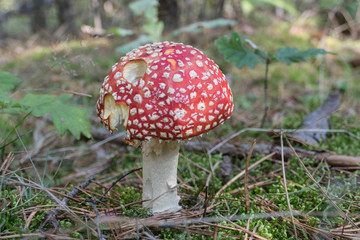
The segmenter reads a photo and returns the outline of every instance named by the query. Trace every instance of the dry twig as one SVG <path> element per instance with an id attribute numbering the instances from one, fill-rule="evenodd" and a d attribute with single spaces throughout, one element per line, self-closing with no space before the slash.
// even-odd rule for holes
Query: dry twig
<path id="1" fill-rule="evenodd" d="M 288 144 L 293 151 L 293 152 L 301 165 L 305 171 L 307 176 L 311 179 L 318 188 L 326 198 L 334 207 L 340 214 L 343 218 L 347 220 L 355 229 L 359 229 L 359 227 L 342 211 L 330 197 L 326 192 L 320 185 L 313 177 L 304 164 L 295 150 L 292 146 L 289 140 L 284 136 Z"/>
<path id="2" fill-rule="evenodd" d="M 283 135 L 282 131 L 280 136 L 281 144 L 281 157 L 282 167 L 283 179 L 283 183 L 285 191 L 287 202 L 287 203 L 291 218 L 294 231 L 295 237 L 297 240 L 297 232 L 295 223 L 293 213 L 292 215 L 292 210 L 290 202 L 290 200 L 288 192 L 286 176 L 285 163 L 283 151 Z"/>
<path id="3" fill-rule="evenodd" d="M 215 195 L 215 196 L 219 196 L 224 190 L 238 179 L 244 175 L 245 174 L 245 170 L 244 170 L 238 174 L 225 184 Z M 264 161 L 270 158 L 275 155 L 275 152 L 273 152 L 264 157 L 253 164 L 247 169 L 250 170 L 252 169 Z"/>
<path id="4" fill-rule="evenodd" d="M 59 227 L 60 226 L 56 218 L 61 212 L 63 210 L 65 205 L 66 207 L 71 198 L 75 197 L 80 191 L 78 188 L 85 188 L 95 179 L 96 175 L 92 175 L 86 179 L 83 183 L 78 186 L 75 187 L 71 192 L 67 194 L 67 197 L 64 197 L 59 206 L 45 214 L 45 219 L 43 223 L 39 229 L 43 229 L 46 225 L 46 224 L 50 223 L 56 231 Z"/>

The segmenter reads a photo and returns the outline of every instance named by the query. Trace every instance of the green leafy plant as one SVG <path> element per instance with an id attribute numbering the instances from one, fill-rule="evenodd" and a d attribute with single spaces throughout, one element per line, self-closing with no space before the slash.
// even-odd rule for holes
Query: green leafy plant
<path id="1" fill-rule="evenodd" d="M 237 22 L 234 20 L 219 18 L 217 19 L 216 19 L 205 21 L 196 22 L 180 28 L 173 31 L 172 33 L 175 37 L 176 36 L 183 32 L 201 32 L 201 29 L 204 28 L 210 29 L 219 27 L 232 26 L 236 25 Z"/>
<path id="2" fill-rule="evenodd" d="M 296 15 L 298 12 L 291 2 L 290 2 L 283 0 L 242 0 L 241 3 L 242 10 L 245 14 L 249 14 L 255 10 L 256 8 L 261 7 L 267 6 L 280 8 L 292 15 Z"/>
<path id="3" fill-rule="evenodd" d="M 157 8 L 159 4 L 158 0 L 138 0 L 140 1 L 136 1 L 129 4 L 129 7 L 136 16 L 140 16 L 144 15 L 144 22 L 143 29 L 146 34 L 154 41 L 159 41 L 164 28 L 164 23 L 160 21 L 159 22 L 158 15 L 158 8 Z"/>
<path id="4" fill-rule="evenodd" d="M 263 127 L 266 119 L 268 108 L 267 98 L 268 80 L 268 76 L 269 64 L 277 62 L 283 63 L 290 65 L 293 63 L 305 62 L 310 57 L 331 53 L 323 49 L 317 49 L 313 48 L 305 50 L 300 50 L 295 47 L 291 47 L 287 46 L 283 48 L 279 48 L 275 54 L 271 54 L 265 51 L 259 49 L 257 45 L 250 40 L 240 36 L 237 32 L 233 32 L 230 37 L 226 36 L 223 36 L 214 41 L 220 53 L 224 54 L 224 59 L 228 62 L 234 63 L 237 68 L 243 68 L 247 66 L 254 70 L 256 64 L 266 63 L 264 82 L 264 105 L 265 111 L 262 120 L 261 127 Z"/>
<path id="5" fill-rule="evenodd" d="M 15 89 L 22 81 L 10 73 L 0 71 L 0 113 L 5 114 L 16 114 L 27 113 L 26 117 L 30 114 L 36 117 L 41 117 L 47 114 L 49 114 L 54 125 L 60 135 L 64 135 L 66 131 L 70 131 L 75 138 L 79 139 L 81 134 L 87 137 L 91 138 L 91 125 L 87 117 L 87 111 L 77 106 L 70 104 L 69 101 L 73 95 L 68 94 L 58 95 L 41 94 L 37 95 L 33 94 L 26 94 L 21 100 L 13 99 L 9 93 Z M 2 140 L 6 142 L 6 139 Z"/>
<path id="6" fill-rule="evenodd" d="M 139 46 L 151 42 L 157 42 L 162 40 L 163 38 L 164 23 L 158 19 L 158 12 L 159 0 L 137 0 L 139 1 L 134 1 L 129 4 L 129 8 L 134 14 L 134 15 L 139 17 L 144 16 L 144 23 L 142 27 L 141 32 L 137 39 L 126 44 L 120 46 L 116 48 L 116 52 L 126 53 Z M 200 32 L 202 28 L 206 28 L 210 29 L 225 26 L 234 26 L 236 23 L 236 21 L 222 18 L 213 19 L 213 20 L 197 22 L 191 24 L 177 29 L 170 33 L 169 37 L 175 37 L 184 32 Z M 134 31 L 122 28 L 112 28 L 107 31 L 121 37 L 128 36 L 137 34 Z"/>
<path id="7" fill-rule="evenodd" d="M 144 25 L 142 26 L 142 30 L 144 33 L 139 36 L 136 40 L 124 45 L 117 47 L 116 51 L 120 52 L 125 53 L 141 45 L 152 41 L 155 42 L 161 40 L 162 34 L 164 27 L 164 23 L 158 19 L 158 7 L 159 3 L 158 0 L 137 0 L 139 1 L 134 1 L 129 4 L 129 9 L 133 12 L 135 16 L 144 16 Z M 118 28 L 109 29 L 111 32 L 120 35 L 118 36 L 123 36 L 135 34 L 130 30 L 121 28 L 117 29 Z"/>

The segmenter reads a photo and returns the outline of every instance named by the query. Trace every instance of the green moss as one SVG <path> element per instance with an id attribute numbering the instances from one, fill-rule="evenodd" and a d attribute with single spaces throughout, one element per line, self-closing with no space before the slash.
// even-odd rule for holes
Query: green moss
<path id="1" fill-rule="evenodd" d="M 73 223 L 71 221 L 67 220 L 60 220 L 59 223 L 62 228 L 72 228 L 73 227 Z"/>
<path id="2" fill-rule="evenodd" d="M 183 158 L 182 155 L 179 159 L 179 165 L 178 167 L 180 175 L 185 179 L 192 179 L 191 184 L 197 189 L 204 186 L 205 183 L 209 174 L 209 173 L 198 167 L 193 166 L 188 160 L 188 159 L 206 169 L 211 169 L 210 164 L 214 165 L 216 162 L 221 161 L 222 157 L 220 154 L 212 156 L 211 163 L 209 158 L 202 154 L 199 154 L 183 152 Z M 220 179 L 214 177 L 211 179 L 210 192 L 214 193 L 216 191 L 220 189 L 222 184 Z"/>
<path id="3" fill-rule="evenodd" d="M 328 133 L 326 141 L 321 143 L 321 147 L 337 153 L 342 154 L 354 156 L 360 156 L 360 140 L 356 138 L 345 133 Z M 345 130 L 351 133 L 360 138 L 360 127 L 359 122 L 357 117 L 344 119 L 341 115 L 331 116 L 330 121 L 333 129 Z"/>
<path id="4" fill-rule="evenodd" d="M 78 232 L 72 232 L 71 235 L 71 237 L 76 238 L 82 238 L 80 233 Z"/>
<path id="5" fill-rule="evenodd" d="M 305 116 L 305 113 L 297 113 L 291 112 L 285 116 L 282 123 L 282 124 L 283 125 L 278 127 L 282 127 L 285 129 L 297 129 L 301 127 L 303 120 Z"/>
<path id="6" fill-rule="evenodd" d="M 27 229 L 22 229 L 26 221 L 21 215 L 22 213 L 21 209 L 26 209 L 32 207 L 37 207 L 43 205 L 48 205 L 54 203 L 45 195 L 41 195 L 36 192 L 34 197 L 31 189 L 26 190 L 21 194 L 17 189 L 13 189 L 10 187 L 6 187 L 2 186 L 0 190 L 0 197 L 3 201 L 3 207 L 0 213 L 0 232 L 5 233 L 9 232 L 14 231 L 19 234 L 29 232 L 38 231 L 39 227 L 43 222 L 45 211 L 40 210 L 36 212 L 36 215 L 34 216 Z M 20 202 L 20 196 L 22 196 L 22 202 Z"/>

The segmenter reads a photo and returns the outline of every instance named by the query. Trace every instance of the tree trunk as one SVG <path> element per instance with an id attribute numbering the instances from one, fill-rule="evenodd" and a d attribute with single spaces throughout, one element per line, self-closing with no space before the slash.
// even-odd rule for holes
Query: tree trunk
<path id="1" fill-rule="evenodd" d="M 99 32 L 103 32 L 104 30 L 104 25 L 106 29 L 107 23 L 107 21 L 104 8 L 104 0 L 92 0 L 93 9 L 94 13 L 94 27 L 95 31 Z"/>
<path id="2" fill-rule="evenodd" d="M 206 0 L 203 0 L 200 7 L 200 11 L 198 17 L 200 21 L 204 20 L 208 20 L 212 19 L 219 18 L 223 17 L 223 12 L 225 0 L 214 0 L 210 1 Z"/>
<path id="3" fill-rule="evenodd" d="M 68 31 L 74 33 L 75 31 L 75 29 L 73 23 L 73 18 L 71 1 L 69 0 L 56 0 L 55 2 L 57 10 L 57 16 L 60 28 L 61 27 L 67 28 L 65 29 Z"/>
<path id="4" fill-rule="evenodd" d="M 213 18 L 222 18 L 223 16 L 223 12 L 225 0 L 217 0 L 213 2 Z"/>
<path id="5" fill-rule="evenodd" d="M 160 21 L 164 22 L 165 31 L 170 31 L 175 29 L 178 28 L 179 24 L 179 16 L 178 5 L 176 0 L 159 0 L 158 15 L 158 17 Z"/>
<path id="6" fill-rule="evenodd" d="M 32 0 L 33 8 L 33 16 L 31 20 L 31 26 L 33 33 L 39 32 L 40 31 L 46 28 L 46 16 L 44 7 L 45 1 L 43 0 Z"/>
<path id="7" fill-rule="evenodd" d="M 57 15 L 59 23 L 59 25 L 61 25 L 66 23 L 72 20 L 72 16 L 70 12 L 71 8 L 71 2 L 68 0 L 56 0 L 55 2 L 57 9 Z"/>
<path id="8" fill-rule="evenodd" d="M 207 13 L 206 8 L 207 10 L 207 0 L 202 0 L 202 2 L 200 4 L 200 10 L 198 16 L 198 20 L 200 21 L 205 20 Z"/>

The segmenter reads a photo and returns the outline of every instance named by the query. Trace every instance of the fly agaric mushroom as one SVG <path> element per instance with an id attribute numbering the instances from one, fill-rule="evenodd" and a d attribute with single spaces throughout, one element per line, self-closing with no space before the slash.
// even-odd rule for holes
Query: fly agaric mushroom
<path id="1" fill-rule="evenodd" d="M 162 43 L 148 44 L 133 50 L 120 59 L 112 68 L 109 74 L 105 77 L 97 104 L 97 113 L 102 123 L 112 132 L 119 124 L 124 124 L 127 134 L 127 142 L 138 147 L 142 142 L 143 166 L 143 201 L 143 207 L 151 206 L 151 213 L 158 213 L 174 211 L 180 209 L 179 202 L 180 198 L 177 194 L 177 170 L 180 140 L 195 137 L 211 130 L 229 118 L 233 110 L 233 103 L 232 94 L 224 75 L 216 64 L 200 51 L 190 46 L 179 43 L 164 42 Z"/>

